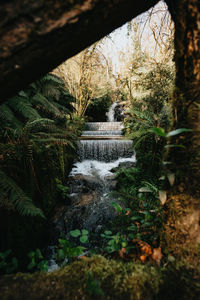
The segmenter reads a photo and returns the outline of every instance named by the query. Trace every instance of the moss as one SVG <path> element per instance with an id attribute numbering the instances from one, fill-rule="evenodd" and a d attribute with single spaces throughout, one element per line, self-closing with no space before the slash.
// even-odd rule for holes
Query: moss
<path id="1" fill-rule="evenodd" d="M 200 269 L 199 252 L 200 254 L 200 231 L 199 218 L 200 214 L 199 205 L 199 198 L 195 198 L 190 195 L 181 193 L 170 197 L 168 206 L 167 211 L 167 219 L 164 226 L 165 229 L 163 234 L 163 238 L 165 246 L 166 253 L 169 253 L 178 259 L 184 261 L 187 265 L 191 265 L 197 268 L 197 265 Z M 182 187 L 180 184 L 179 188 L 181 191 Z"/>
<path id="2" fill-rule="evenodd" d="M 100 256 L 96 256 L 91 258 L 87 258 L 81 261 L 78 261 L 58 271 L 51 273 L 41 273 L 27 274 L 19 273 L 15 275 L 7 275 L 0 278 L 0 290 L 1 300 L 12 299 L 68 299 L 134 299 L 138 300 L 165 299 L 169 299 L 165 296 L 170 295 L 170 299 L 180 299 L 179 297 L 181 294 L 182 299 L 194 299 L 193 296 L 196 297 L 198 290 L 193 270 L 188 271 L 182 267 L 159 268 L 155 266 L 132 262 L 126 263 L 120 261 L 110 260 Z M 99 287 L 102 292 L 101 294 L 96 290 L 88 285 L 88 273 L 92 274 L 93 280 L 99 283 Z M 178 294 L 174 287 L 178 287 Z"/>

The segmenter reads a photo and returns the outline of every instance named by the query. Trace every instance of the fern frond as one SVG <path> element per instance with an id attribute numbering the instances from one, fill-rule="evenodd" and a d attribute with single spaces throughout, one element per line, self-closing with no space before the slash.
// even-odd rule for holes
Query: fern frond
<path id="1" fill-rule="evenodd" d="M 11 127 L 21 129 L 23 127 L 22 123 L 16 118 L 12 111 L 6 103 L 5 103 L 0 106 L 0 116 L 1 124 L 8 127 L 13 126 Z"/>
<path id="2" fill-rule="evenodd" d="M 39 79 L 40 82 L 46 82 L 44 83 L 48 82 L 51 82 L 64 86 L 64 83 L 62 79 L 55 75 L 50 73 L 47 74 Z"/>
<path id="3" fill-rule="evenodd" d="M 8 176 L 1 170 L 0 171 L 0 175 L 1 179 L 0 184 L 0 205 L 3 206 L 8 209 L 12 207 L 14 209 L 18 211 L 21 216 L 40 216 L 44 218 L 45 218 L 43 213 L 41 209 L 37 207 L 33 204 L 32 199 L 27 196 L 21 188 L 17 185 L 13 179 Z"/>
<path id="4" fill-rule="evenodd" d="M 8 100 L 8 104 L 11 109 L 18 113 L 24 118 L 27 120 L 32 120 L 41 118 L 41 117 L 38 113 L 32 106 L 30 102 L 27 98 L 18 96 L 17 96 Z"/>
<path id="5" fill-rule="evenodd" d="M 25 125 L 24 129 L 24 133 L 37 132 L 41 130 L 46 126 L 52 126 L 54 123 L 54 121 L 50 119 L 45 118 L 41 118 L 36 120 L 35 120 L 31 122 L 29 122 Z"/>
<path id="6" fill-rule="evenodd" d="M 50 101 L 40 93 L 38 93 L 32 97 L 31 100 L 32 104 L 37 107 L 38 110 L 42 111 L 48 115 L 51 114 L 56 117 L 61 116 L 61 112 L 59 111 L 58 107 L 56 107 L 52 101 Z"/>

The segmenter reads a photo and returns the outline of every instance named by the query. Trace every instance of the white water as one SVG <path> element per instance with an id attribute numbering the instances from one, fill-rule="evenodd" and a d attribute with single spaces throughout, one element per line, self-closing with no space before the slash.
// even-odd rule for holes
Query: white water
<path id="1" fill-rule="evenodd" d="M 130 140 L 114 140 L 116 139 L 111 140 L 107 140 L 101 139 L 103 140 L 82 140 L 78 148 L 78 157 L 80 161 L 87 160 L 94 160 L 108 162 L 114 161 L 122 157 L 125 158 L 130 157 L 134 154 L 133 153 L 130 149 L 132 145 L 132 141 Z"/>
<path id="2" fill-rule="evenodd" d="M 107 114 L 107 121 L 110 122 L 114 122 L 115 120 L 115 107 L 117 106 L 117 102 L 114 102 L 111 106 Z"/>
<path id="3" fill-rule="evenodd" d="M 116 136 L 121 136 L 122 134 L 122 130 L 97 130 L 99 131 L 95 130 L 96 131 L 92 130 L 94 131 L 86 130 L 88 131 L 83 131 L 82 134 L 82 136 L 114 136 L 118 135 Z"/>
<path id="4" fill-rule="evenodd" d="M 102 179 L 106 178 L 105 177 L 113 175 L 114 174 L 110 171 L 114 168 L 118 167 L 120 163 L 127 162 L 136 162 L 136 158 L 135 153 L 132 157 L 128 158 L 120 158 L 112 162 L 108 162 L 108 163 L 95 160 L 84 160 L 81 162 L 79 162 L 75 163 L 73 168 L 70 174 L 72 176 L 79 174 L 86 175 L 97 176 L 101 178 Z"/>

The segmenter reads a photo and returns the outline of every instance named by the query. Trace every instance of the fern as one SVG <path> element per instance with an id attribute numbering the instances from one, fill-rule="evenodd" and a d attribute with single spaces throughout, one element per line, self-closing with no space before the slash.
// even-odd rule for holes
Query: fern
<path id="1" fill-rule="evenodd" d="M 8 209 L 13 209 L 18 211 L 21 216 L 39 216 L 45 218 L 43 213 L 41 209 L 36 207 L 33 203 L 31 199 L 24 192 L 15 182 L 13 179 L 8 176 L 1 170 L 0 171 L 0 175 L 1 179 L 0 186 L 0 205 L 3 206 Z"/>
<path id="2" fill-rule="evenodd" d="M 32 106 L 30 102 L 27 98 L 23 97 L 17 96 L 8 100 L 8 104 L 10 108 L 11 108 L 16 112 L 20 114 L 25 120 L 32 120 L 36 119 L 41 118 L 37 111 Z"/>
<path id="3" fill-rule="evenodd" d="M 13 112 L 5 102 L 4 104 L 0 105 L 0 114 L 1 126 L 5 126 L 12 127 L 16 129 L 20 129 L 24 126 L 23 125 L 19 120 L 20 119 L 16 118 Z"/>
<path id="4" fill-rule="evenodd" d="M 55 117 L 61 116 L 61 112 L 60 111 L 52 102 L 52 101 L 47 100 L 42 94 L 38 93 L 32 97 L 31 100 L 32 104 L 40 111 L 46 113 L 47 117 L 50 113 L 51 114 Z"/>

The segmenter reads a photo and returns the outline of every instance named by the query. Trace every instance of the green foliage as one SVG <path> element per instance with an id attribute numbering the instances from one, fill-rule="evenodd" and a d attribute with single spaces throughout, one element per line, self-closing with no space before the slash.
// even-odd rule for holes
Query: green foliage
<path id="1" fill-rule="evenodd" d="M 67 259 L 67 262 L 71 262 L 73 259 L 74 258 L 82 254 L 86 248 L 82 246 L 78 246 L 72 242 L 70 241 L 63 235 L 58 241 L 60 242 L 56 248 L 55 259 L 60 263 L 66 263 L 66 261 Z M 82 230 L 82 235 L 81 232 L 78 230 L 74 230 L 70 232 L 71 236 L 75 237 L 79 237 L 80 235 L 80 241 L 81 243 L 85 243 L 86 242 L 85 237 L 87 237 L 88 232 L 86 230 Z M 84 237 L 83 240 L 82 241 L 82 237 Z"/>
<path id="2" fill-rule="evenodd" d="M 40 249 L 37 248 L 35 251 L 32 251 L 28 253 L 28 258 L 29 256 L 30 261 L 27 267 L 28 270 L 37 271 L 35 270 L 43 271 L 47 271 L 48 269 L 48 261 L 46 260 L 44 260 L 44 258 L 40 250 Z"/>
<path id="3" fill-rule="evenodd" d="M 56 184 L 57 188 L 60 193 L 62 198 L 65 199 L 66 199 L 66 197 L 68 193 L 69 188 L 66 186 L 62 185 L 61 180 L 60 180 L 56 178 Z"/>
<path id="4" fill-rule="evenodd" d="M 133 140 L 133 145 L 137 152 L 137 166 L 148 172 L 150 178 L 153 177 L 160 177 L 159 172 L 161 168 L 163 152 L 164 147 L 166 142 L 165 137 L 165 131 L 169 130 L 170 122 L 170 107 L 169 102 L 174 82 L 174 74 L 172 68 L 158 63 L 154 68 L 142 76 L 141 77 L 140 86 L 144 94 L 136 98 L 132 98 L 131 106 L 125 119 L 125 131 L 128 138 Z M 158 135 L 154 135 L 155 131 L 157 131 Z"/>
<path id="5" fill-rule="evenodd" d="M 20 268 L 24 269 L 26 262 L 23 258 L 30 249 L 44 246 L 44 239 L 42 238 L 46 233 L 46 225 L 44 221 L 44 215 L 47 219 L 59 201 L 63 203 L 63 198 L 66 199 L 67 189 L 65 183 L 75 156 L 75 153 L 77 140 L 83 126 L 83 119 L 74 118 L 74 110 L 72 105 L 74 99 L 65 88 L 65 83 L 59 78 L 51 73 L 33 83 L 25 90 L 20 92 L 15 96 L 0 105 L 0 175 L 1 179 L 0 186 L 0 212 L 1 216 L 0 225 L 1 232 L 7 224 L 8 229 L 7 236 L 2 235 L 0 241 L 0 251 L 6 249 L 12 248 L 15 256 L 19 259 Z M 5 214 L 8 219 L 5 224 L 2 218 Z M 34 238 L 30 239 L 31 230 L 34 230 L 33 237 Z M 34 223 L 34 218 L 37 218 Z"/>
<path id="6" fill-rule="evenodd" d="M 70 235 L 73 237 L 80 237 L 80 242 L 82 243 L 86 243 L 88 240 L 88 234 L 89 232 L 87 230 L 83 229 L 81 231 L 77 229 L 76 230 L 70 231 Z"/>
<path id="7" fill-rule="evenodd" d="M 107 231 L 104 232 L 101 236 L 104 240 L 103 248 L 106 252 L 110 253 L 117 252 L 122 248 L 127 247 L 128 243 L 126 236 L 119 232 L 115 233 L 117 234 L 112 234 L 112 232 L 107 230 Z"/>
<path id="8" fill-rule="evenodd" d="M 0 161 L 1 174 L 2 180 L 0 185 L 1 193 L 0 201 L 4 208 L 16 210 L 22 215 L 39 215 L 45 217 L 40 209 L 35 207 L 32 197 L 35 193 L 35 189 L 41 191 L 38 182 L 37 163 L 46 164 L 45 160 L 36 162 L 35 158 L 41 153 L 45 153 L 52 144 L 59 148 L 58 160 L 61 167 L 62 174 L 61 178 L 63 181 L 65 174 L 65 166 L 64 151 L 68 148 L 74 153 L 77 136 L 72 130 L 67 128 L 73 110 L 71 104 L 74 100 L 73 97 L 70 98 L 61 79 L 52 74 L 48 74 L 28 87 L 25 91 L 19 92 L 17 96 L 10 99 L 4 104 L 0 106 L 1 111 L 0 140 L 6 144 L 8 148 L 13 146 L 12 154 L 8 156 L 4 148 Z M 22 179 L 24 178 L 29 179 L 29 183 Z M 22 170 L 13 172 L 17 168 Z"/>
<path id="9" fill-rule="evenodd" d="M 12 273 L 18 269 L 18 260 L 14 257 L 11 256 L 12 252 L 10 249 L 4 252 L 0 252 L 0 274 L 8 274 Z"/>
<path id="10" fill-rule="evenodd" d="M 31 198 L 27 196 L 24 192 L 15 182 L 11 177 L 7 176 L 4 172 L 0 170 L 0 175 L 1 179 L 0 186 L 0 207 L 4 207 L 10 210 L 14 210 L 16 209 L 19 213 L 20 215 L 25 216 L 29 215 L 30 216 L 40 216 L 44 218 L 45 218 L 43 213 L 41 209 L 36 207 L 33 203 Z"/>

